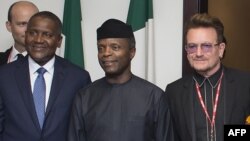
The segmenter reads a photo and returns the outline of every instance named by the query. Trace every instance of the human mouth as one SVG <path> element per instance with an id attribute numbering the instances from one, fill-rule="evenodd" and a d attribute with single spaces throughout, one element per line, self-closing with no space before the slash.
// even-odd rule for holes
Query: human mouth
<path id="1" fill-rule="evenodd" d="M 194 61 L 206 61 L 206 59 L 202 57 L 203 58 L 193 58 Z"/>
<path id="2" fill-rule="evenodd" d="M 36 46 L 32 46 L 33 50 L 40 51 L 45 49 L 47 47 L 39 45 L 34 45 Z"/>
<path id="3" fill-rule="evenodd" d="M 110 66 L 111 66 L 116 62 L 111 60 L 109 61 L 102 61 L 103 65 L 107 67 Z"/>

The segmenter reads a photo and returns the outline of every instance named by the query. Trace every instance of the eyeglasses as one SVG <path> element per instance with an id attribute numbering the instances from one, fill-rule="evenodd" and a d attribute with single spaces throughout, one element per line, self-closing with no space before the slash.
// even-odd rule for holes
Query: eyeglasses
<path id="1" fill-rule="evenodd" d="M 185 44 L 185 49 L 189 55 L 190 54 L 197 52 L 198 47 L 200 46 L 201 49 L 203 53 L 207 53 L 212 51 L 212 48 L 215 46 L 217 46 L 221 43 L 211 44 L 213 43 L 202 43 L 199 45 L 200 44 L 190 43 L 186 45 Z"/>

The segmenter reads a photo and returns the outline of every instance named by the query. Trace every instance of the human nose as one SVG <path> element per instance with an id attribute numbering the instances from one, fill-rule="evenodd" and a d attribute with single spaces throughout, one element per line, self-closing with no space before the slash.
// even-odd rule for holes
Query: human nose
<path id="1" fill-rule="evenodd" d="M 43 40 L 43 38 L 41 34 L 37 34 L 34 38 L 34 41 L 37 42 L 42 42 Z"/>
<path id="2" fill-rule="evenodd" d="M 106 47 L 104 50 L 103 54 L 105 55 L 103 56 L 108 56 L 112 54 L 112 51 L 110 47 Z"/>
<path id="3" fill-rule="evenodd" d="M 201 45 L 197 46 L 196 55 L 199 56 L 203 55 L 203 52 L 201 46 L 199 46 Z"/>

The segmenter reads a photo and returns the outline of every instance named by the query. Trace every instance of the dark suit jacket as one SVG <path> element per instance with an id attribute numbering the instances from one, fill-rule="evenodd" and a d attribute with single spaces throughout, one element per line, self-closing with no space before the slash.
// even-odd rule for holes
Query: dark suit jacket
<path id="1" fill-rule="evenodd" d="M 7 64 L 10 53 L 12 49 L 12 47 L 8 49 L 4 52 L 0 52 L 0 65 Z"/>
<path id="2" fill-rule="evenodd" d="M 168 101 L 173 118 L 173 124 L 175 129 L 176 137 L 176 141 L 180 140 L 181 141 L 196 141 L 195 125 L 194 116 L 193 96 L 194 90 L 194 82 L 191 75 L 190 75 L 176 81 L 170 84 L 166 88 L 166 92 L 168 99 Z M 236 70 L 224 68 L 223 87 L 225 107 L 224 115 L 225 119 L 224 124 L 245 124 L 246 117 L 250 114 L 250 75 Z"/>
<path id="3" fill-rule="evenodd" d="M 0 67 L 0 141 L 66 141 L 66 137 L 67 133 L 71 107 L 74 95 L 81 88 L 87 85 L 91 82 L 90 77 L 88 72 L 80 68 L 57 56 L 55 57 L 54 73 L 49 100 L 46 111 L 44 124 L 42 130 L 40 129 L 34 105 L 30 81 L 28 62 L 28 57 L 26 56 L 23 60 L 14 62 Z"/>

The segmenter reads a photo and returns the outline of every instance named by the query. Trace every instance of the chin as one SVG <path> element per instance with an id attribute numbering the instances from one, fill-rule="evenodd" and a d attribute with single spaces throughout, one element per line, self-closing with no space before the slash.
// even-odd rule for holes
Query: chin
<path id="1" fill-rule="evenodd" d="M 116 72 L 116 70 L 115 69 L 111 67 L 106 67 L 104 66 L 102 67 L 105 73 L 111 73 L 111 74 Z"/>
<path id="2" fill-rule="evenodd" d="M 108 76 L 115 76 L 119 74 L 116 70 L 105 70 L 105 74 Z"/>
<path id="3" fill-rule="evenodd" d="M 33 60 L 38 61 L 43 60 L 43 56 L 39 55 L 30 55 Z"/>
<path id="4" fill-rule="evenodd" d="M 197 71 L 199 71 L 203 72 L 208 70 L 209 68 L 205 66 L 197 65 L 193 65 L 195 66 L 191 66 Z"/>
<path id="5" fill-rule="evenodd" d="M 195 68 L 196 71 L 201 73 L 205 73 L 209 72 L 209 68 Z"/>
<path id="6" fill-rule="evenodd" d="M 114 71 L 107 70 L 104 72 L 108 75 L 113 75 L 117 73 Z"/>

